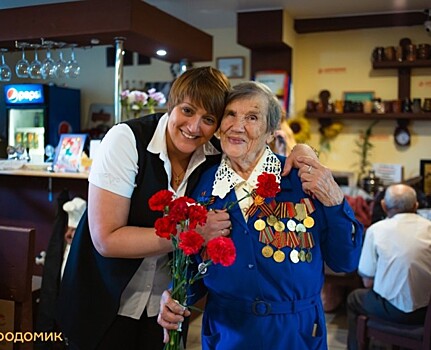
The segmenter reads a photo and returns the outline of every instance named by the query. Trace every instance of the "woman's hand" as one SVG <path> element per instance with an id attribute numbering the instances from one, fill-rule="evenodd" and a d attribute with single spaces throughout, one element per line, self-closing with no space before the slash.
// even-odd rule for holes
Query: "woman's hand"
<path id="1" fill-rule="evenodd" d="M 287 158 L 281 176 L 285 176 L 289 174 L 292 168 L 300 168 L 301 164 L 298 161 L 298 157 L 307 156 L 311 158 L 316 160 L 318 163 L 318 157 L 315 151 L 309 145 L 305 144 L 296 144 L 291 151 L 291 152 Z"/>
<path id="2" fill-rule="evenodd" d="M 213 209 L 208 212 L 206 224 L 200 228 L 199 233 L 204 237 L 206 244 L 210 240 L 217 237 L 222 236 L 229 236 L 231 229 L 231 223 L 229 215 L 226 209 Z"/>
<path id="3" fill-rule="evenodd" d="M 170 291 L 165 290 L 162 295 L 160 303 L 160 309 L 157 321 L 159 325 L 163 327 L 164 331 L 164 343 L 169 342 L 169 330 L 176 330 L 179 328 L 179 324 L 184 321 L 184 317 L 190 316 L 190 311 L 178 303 L 176 300 L 172 299 Z"/>
<path id="4" fill-rule="evenodd" d="M 331 170 L 321 164 L 314 158 L 301 156 L 296 158 L 296 161 L 299 166 L 299 175 L 301 179 L 303 190 L 314 198 L 318 199 L 324 206 L 333 206 L 341 204 L 344 198 L 344 195 L 341 189 L 335 181 L 332 174 Z"/>

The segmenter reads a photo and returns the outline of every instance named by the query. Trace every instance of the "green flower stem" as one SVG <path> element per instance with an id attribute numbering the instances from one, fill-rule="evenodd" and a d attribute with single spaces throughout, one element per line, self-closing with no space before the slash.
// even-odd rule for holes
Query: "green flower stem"
<path id="1" fill-rule="evenodd" d="M 229 204 L 230 203 L 226 203 L 223 209 L 226 209 L 228 211 L 234 207 L 237 204 L 243 200 L 251 196 L 253 194 L 246 191 L 248 190 L 242 189 L 248 194 L 246 195 L 240 199 L 236 201 Z"/>

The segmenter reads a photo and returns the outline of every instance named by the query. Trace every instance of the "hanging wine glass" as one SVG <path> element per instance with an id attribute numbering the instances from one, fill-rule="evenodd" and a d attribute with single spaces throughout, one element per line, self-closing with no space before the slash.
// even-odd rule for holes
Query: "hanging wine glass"
<path id="1" fill-rule="evenodd" d="M 38 51 L 37 51 L 40 46 L 39 44 L 31 44 L 30 46 L 35 49 L 34 50 L 34 59 L 30 64 L 28 71 L 30 78 L 35 79 L 41 79 L 42 77 L 41 71 L 42 65 L 41 61 L 39 61 L 38 56 Z"/>
<path id="2" fill-rule="evenodd" d="M 17 48 L 21 48 L 22 50 L 22 56 L 20 60 L 18 60 L 15 66 L 15 72 L 18 78 L 27 78 L 29 75 L 28 69 L 30 64 L 28 60 L 26 59 L 25 54 L 25 48 L 29 46 L 29 45 L 30 44 L 22 42 L 24 43 L 17 43 Z"/>
<path id="3" fill-rule="evenodd" d="M 70 46 L 72 51 L 71 52 L 71 57 L 69 61 L 67 62 L 66 75 L 69 78 L 76 78 L 79 76 L 80 72 L 80 67 L 78 63 L 75 58 L 75 54 L 74 49 L 77 45 L 75 44 L 71 44 Z"/>
<path id="4" fill-rule="evenodd" d="M 46 44 L 47 50 L 46 57 L 42 64 L 41 70 L 41 74 L 43 79 L 51 79 L 55 78 L 55 75 L 56 65 L 54 61 L 51 56 L 51 49 L 53 42 L 47 41 L 44 42 L 45 46 Z"/>
<path id="5" fill-rule="evenodd" d="M 0 81 L 10 81 L 12 75 L 10 67 L 6 64 L 4 56 L 4 53 L 7 52 L 7 49 L 2 48 L 1 50 L 0 48 L 1 53 L 1 57 L 0 74 Z"/>
<path id="6" fill-rule="evenodd" d="M 65 43 L 57 43 L 57 45 L 59 48 L 60 49 L 59 54 L 59 58 L 56 62 L 56 66 L 55 73 L 58 78 L 64 78 L 66 77 L 67 63 L 64 59 L 63 56 L 63 51 L 60 50 L 65 46 Z"/>

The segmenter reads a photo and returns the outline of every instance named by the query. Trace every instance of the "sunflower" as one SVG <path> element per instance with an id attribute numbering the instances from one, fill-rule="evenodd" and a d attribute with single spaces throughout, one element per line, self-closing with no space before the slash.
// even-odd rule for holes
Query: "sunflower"
<path id="1" fill-rule="evenodd" d="M 310 124 L 308 120 L 304 117 L 297 117 L 293 118 L 290 118 L 286 121 L 292 130 L 294 137 L 295 141 L 298 143 L 303 143 L 307 141 L 310 137 Z"/>
<path id="2" fill-rule="evenodd" d="M 334 139 L 341 132 L 343 128 L 343 124 L 342 123 L 338 121 L 335 122 L 329 121 L 325 122 L 320 122 L 321 124 L 319 131 L 321 135 L 320 140 L 320 151 L 330 151 L 330 141 Z"/>

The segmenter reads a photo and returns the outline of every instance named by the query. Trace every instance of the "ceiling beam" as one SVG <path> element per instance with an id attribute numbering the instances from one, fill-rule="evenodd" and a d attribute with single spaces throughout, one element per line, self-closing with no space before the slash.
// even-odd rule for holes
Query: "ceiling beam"
<path id="1" fill-rule="evenodd" d="M 166 49 L 168 55 L 161 59 L 171 62 L 178 62 L 182 59 L 187 59 L 192 62 L 201 61 L 212 61 L 212 36 L 140 0 L 88 0 L 17 8 L 0 10 L 0 47 L 14 48 L 14 40 L 36 43 L 40 43 L 41 39 L 76 43 L 80 46 L 91 46 L 91 39 L 99 39 L 99 45 L 114 45 L 114 37 L 125 37 L 124 48 L 150 57 L 155 57 L 155 51 L 160 48 Z"/>
<path id="2" fill-rule="evenodd" d="M 402 26 L 406 26 L 423 25 L 426 19 L 426 16 L 424 12 L 407 12 L 403 13 L 383 14 L 375 15 L 353 16 L 327 18 L 305 19 L 298 19 L 294 21 L 294 29 L 299 34 L 334 31 L 349 30 L 372 28 L 378 28 Z"/>

